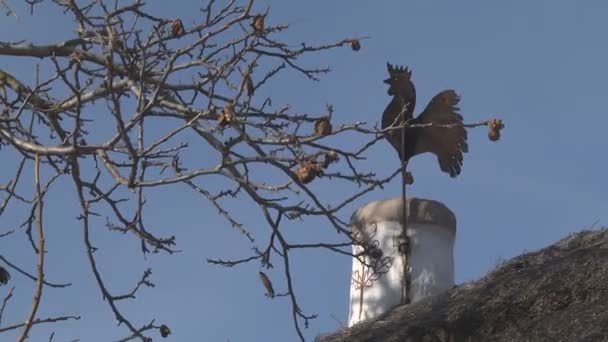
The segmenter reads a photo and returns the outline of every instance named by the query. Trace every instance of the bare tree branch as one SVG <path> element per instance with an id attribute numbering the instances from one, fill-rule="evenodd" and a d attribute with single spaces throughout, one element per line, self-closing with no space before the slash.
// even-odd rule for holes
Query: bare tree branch
<path id="1" fill-rule="evenodd" d="M 20 342 L 24 341 L 28 336 L 28 334 L 35 320 L 35 318 L 40 302 L 42 296 L 44 277 L 44 268 L 45 242 L 43 226 L 43 203 L 40 182 L 40 156 L 36 153 L 34 169 L 35 177 L 35 184 L 38 210 L 37 212 L 38 242 L 38 256 L 37 275 L 36 288 L 30 313 L 24 324 L 24 328 L 18 340 Z"/>
<path id="2" fill-rule="evenodd" d="M 363 122 L 341 122 L 343 116 L 330 105 L 320 104 L 318 113 L 299 112 L 290 105 L 279 107 L 272 103 L 291 101 L 263 94 L 270 83 L 280 85 L 284 74 L 317 81 L 330 71 L 327 66 L 306 64 L 307 57 L 341 48 L 359 50 L 361 37 L 345 37 L 317 44 L 296 44 L 284 38 L 289 24 L 277 22 L 271 10 L 256 11 L 255 0 L 208 1 L 194 22 L 150 12 L 142 0 L 127 2 L 101 0 L 86 2 L 50 0 L 25 0 L 32 16 L 47 14 L 35 11 L 43 2 L 45 11 L 64 13 L 74 22 L 74 34 L 55 38 L 55 43 L 0 42 L 0 56 L 42 67 L 46 78 L 28 82 L 31 75 L 0 68 L 0 147 L 16 157 L 1 165 L 14 171 L 7 182 L 0 185 L 0 219 L 24 211 L 23 230 L 38 258 L 36 275 L 25 272 L 8 252 L 0 256 L 0 260 L 18 273 L 36 282 L 36 292 L 28 318 L 23 324 L 0 328 L 0 332 L 24 327 L 20 339 L 25 340 L 33 325 L 79 318 L 75 316 L 36 319 L 43 287 L 66 287 L 71 284 L 50 283 L 45 272 L 44 234 L 56 234 L 55 230 L 43 230 L 42 218 L 43 202 L 48 192 L 69 183 L 80 210 L 74 224 L 81 226 L 84 254 L 98 290 L 116 321 L 126 331 L 117 340 L 148 340 L 154 331 L 166 335 L 170 328 L 127 315 L 122 305 L 137 300 L 137 294 L 154 286 L 151 268 L 131 277 L 133 286 L 129 291 L 115 294 L 108 284 L 91 230 L 99 231 L 95 217 L 104 217 L 107 234 L 134 237 L 142 254 L 157 253 L 166 256 L 179 252 L 176 235 L 161 236 L 155 222 L 147 218 L 147 198 L 168 187 L 185 187 L 213 207 L 230 228 L 240 233 L 249 247 L 245 256 L 205 256 L 209 264 L 229 267 L 258 263 L 267 269 L 276 265 L 287 288 L 275 293 L 274 300 L 288 300 L 296 334 L 304 341 L 303 330 L 317 315 L 305 313 L 298 298 L 291 256 L 294 250 L 324 249 L 343 256 L 365 259 L 350 252 L 352 243 L 366 246 L 348 228 L 348 207 L 363 196 L 390 183 L 401 173 L 401 166 L 378 173 L 365 164 L 369 150 L 393 130 L 411 127 L 453 127 L 449 125 L 398 123 L 383 130 Z M 334 240 L 323 242 L 288 241 L 284 235 L 285 222 L 320 218 L 336 236 Z M 348 190 L 328 198 L 318 188 L 329 181 L 346 185 Z M 36 174 L 36 196 L 28 198 L 23 174 L 32 167 Z M 261 225 L 233 208 L 249 206 L 266 219 Z M 348 135 L 356 137 L 357 145 L 341 147 L 333 142 Z M 499 122 L 491 120 L 463 125 L 467 128 L 500 126 Z M 0 317 L 12 295 L 12 290 L 3 302 Z M 42 173 L 47 183 L 39 183 Z"/>

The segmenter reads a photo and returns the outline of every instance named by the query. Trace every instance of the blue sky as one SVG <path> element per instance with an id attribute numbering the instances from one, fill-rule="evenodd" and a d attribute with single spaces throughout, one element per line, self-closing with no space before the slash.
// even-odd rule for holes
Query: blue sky
<path id="1" fill-rule="evenodd" d="M 316 84 L 295 73 L 286 73 L 265 89 L 278 103 L 291 104 L 297 111 L 322 113 L 326 102 L 334 104 L 336 124 L 362 120 L 374 126 L 390 99 L 385 92 L 386 62 L 411 66 L 418 96 L 416 114 L 441 90 L 453 88 L 462 96 L 460 107 L 467 123 L 493 117 L 503 118 L 506 126 L 499 143 L 490 142 L 483 127 L 469 133 L 470 152 L 466 155 L 462 174 L 454 180 L 441 173 L 433 156 L 418 156 L 409 164 L 416 180 L 408 194 L 441 201 L 454 211 L 459 221 L 455 253 L 457 283 L 478 279 L 502 260 L 549 244 L 575 231 L 608 223 L 607 136 L 608 47 L 606 43 L 608 4 L 602 1 L 397 1 L 259 1 L 257 9 L 272 8 L 267 22 L 293 24 L 282 37 L 294 44 L 304 41 L 317 43 L 355 36 L 370 36 L 357 54 L 346 48 L 306 58 L 308 65 L 329 65 L 333 71 Z M 217 268 L 204 262 L 209 257 L 226 259 L 249 256 L 250 246 L 226 223 L 208 203 L 183 186 L 150 193 L 146 220 L 159 232 L 176 236 L 181 255 L 153 255 L 144 261 L 134 238 L 105 232 L 103 219 L 97 220 L 93 238 L 101 249 L 98 258 L 113 291 L 130 290 L 145 267 L 152 267 L 156 288 L 143 290 L 135 300 L 120 307 L 140 325 L 154 317 L 172 327 L 171 341 L 296 341 L 287 299 L 266 299 L 257 277 L 259 263 L 231 269 Z M 40 315 L 80 313 L 81 321 L 33 328 L 33 341 L 43 340 L 54 330 L 57 340 L 108 341 L 123 335 L 126 330 L 115 326 L 111 312 L 103 302 L 86 263 L 72 184 L 66 177 L 50 195 L 46 210 L 49 281 L 74 283 L 71 290 L 45 289 Z M 302 310 L 320 315 L 305 332 L 309 339 L 320 333 L 332 331 L 347 319 L 350 259 L 321 251 L 295 252 L 293 270 Z M 29 40 L 39 44 L 72 38 L 74 25 L 59 13 L 39 13 L 34 20 L 12 0 L 21 18 L 1 17 L 0 41 Z M 0 288 L 2 298 L 13 284 L 17 288 L 1 325 L 20 321 L 27 315 L 34 283 L 14 273 L 10 284 Z M 335 230 L 318 220 L 285 225 L 288 237 L 294 241 L 336 241 Z M 25 243 L 25 235 L 22 231 L 0 240 L 0 254 L 33 271 L 36 257 Z M 201 1 L 149 1 L 158 15 L 183 18 L 186 24 L 193 21 Z M 385 175 L 399 166 L 395 153 L 384 141 L 371 150 L 363 167 Z M 241 214 L 262 242 L 269 232 L 259 213 L 243 202 Z M 374 200 L 399 196 L 399 185 L 396 181 L 383 190 L 370 193 L 345 210 L 345 219 L 359 206 Z M 0 66 L 31 79 L 31 64 L 0 56 Z M 3 149 L 0 153 L 0 179 L 3 183 L 11 173 L 17 157 Z M 0 232 L 19 226 L 25 212 L 17 210 L 0 219 Z M 339 199 L 344 188 L 330 183 L 314 188 L 326 199 Z M 283 284 L 280 269 L 268 271 L 280 293 Z M 351 145 L 361 141 L 347 139 L 336 144 Z"/>

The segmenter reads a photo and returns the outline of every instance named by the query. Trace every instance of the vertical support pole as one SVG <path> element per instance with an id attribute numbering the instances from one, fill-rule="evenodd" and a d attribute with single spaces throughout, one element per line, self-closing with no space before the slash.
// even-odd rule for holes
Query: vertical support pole
<path id="1" fill-rule="evenodd" d="M 401 304 L 409 304 L 410 302 L 409 290 L 411 281 L 410 280 L 408 256 L 409 256 L 409 238 L 407 235 L 407 207 L 406 188 L 407 184 L 406 179 L 408 161 L 405 158 L 405 126 L 406 120 L 404 119 L 402 124 L 401 133 L 401 150 L 402 172 L 402 229 L 399 247 L 399 251 L 403 257 L 403 276 L 401 292 Z M 403 112 L 405 112 L 406 108 L 405 106 Z"/>

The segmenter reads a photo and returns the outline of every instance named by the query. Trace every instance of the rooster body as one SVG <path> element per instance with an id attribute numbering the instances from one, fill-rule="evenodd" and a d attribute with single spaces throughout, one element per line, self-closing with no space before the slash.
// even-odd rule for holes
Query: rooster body
<path id="1" fill-rule="evenodd" d="M 463 161 L 463 153 L 468 153 L 467 132 L 463 125 L 463 118 L 456 106 L 459 101 L 459 97 L 454 90 L 445 90 L 435 96 L 420 115 L 414 118 L 413 114 L 416 101 L 416 93 L 414 85 L 411 80 L 411 71 L 407 68 L 397 67 L 387 64 L 390 77 L 383 82 L 389 84 L 388 94 L 394 96 L 384 112 L 382 119 L 382 128 L 385 129 L 392 126 L 399 126 L 408 120 L 410 125 L 423 124 L 450 125 L 452 127 L 406 127 L 404 140 L 402 140 L 402 129 L 391 130 L 387 135 L 387 139 L 400 156 L 402 162 L 408 162 L 413 156 L 429 152 L 436 155 L 441 170 L 453 177 L 460 174 Z"/>

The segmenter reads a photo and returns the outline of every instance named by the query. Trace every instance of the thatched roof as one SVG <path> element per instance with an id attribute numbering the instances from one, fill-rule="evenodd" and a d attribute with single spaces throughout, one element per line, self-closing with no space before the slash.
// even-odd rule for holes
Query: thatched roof
<path id="1" fill-rule="evenodd" d="M 476 341 L 608 341 L 608 229 L 596 231 L 586 231 L 575 234 L 539 251 L 525 254 L 506 262 L 478 281 L 457 286 L 445 293 L 411 305 L 398 307 L 378 318 L 332 334 L 318 337 L 317 342 L 361 342 Z"/>

